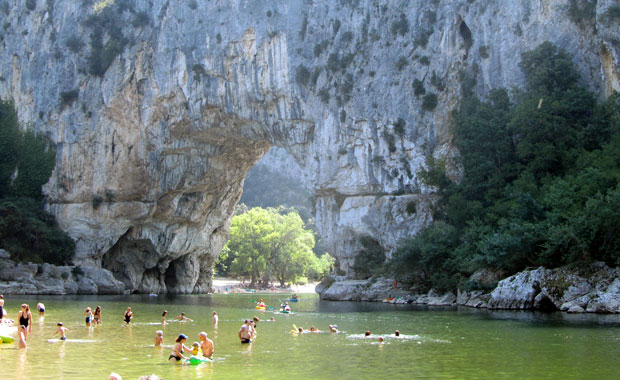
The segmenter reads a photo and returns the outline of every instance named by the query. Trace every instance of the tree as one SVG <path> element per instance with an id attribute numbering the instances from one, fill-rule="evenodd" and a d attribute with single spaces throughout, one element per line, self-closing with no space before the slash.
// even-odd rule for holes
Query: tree
<path id="1" fill-rule="evenodd" d="M 317 277 L 326 273 L 333 262 L 327 257 L 319 259 L 312 252 L 315 242 L 312 231 L 305 229 L 302 219 L 294 210 L 255 207 L 248 211 L 234 216 L 231 226 L 229 240 L 222 256 L 217 265 L 225 271 L 228 265 L 228 274 L 241 277 L 250 277 L 251 286 L 255 286 L 260 279 L 264 281 L 277 280 L 283 286 L 288 282 L 293 282 L 303 277 Z"/>

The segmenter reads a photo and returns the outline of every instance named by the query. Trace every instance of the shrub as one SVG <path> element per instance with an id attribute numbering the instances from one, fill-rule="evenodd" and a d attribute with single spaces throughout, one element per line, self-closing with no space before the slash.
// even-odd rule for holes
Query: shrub
<path id="1" fill-rule="evenodd" d="M 133 18 L 132 23 L 133 27 L 137 28 L 146 26 L 150 24 L 150 20 L 149 16 L 145 11 L 141 11 L 141 12 L 136 13 Z"/>
<path id="2" fill-rule="evenodd" d="M 72 274 L 75 279 L 84 275 L 84 272 L 80 266 L 76 266 L 72 268 Z"/>
<path id="3" fill-rule="evenodd" d="M 345 110 L 341 110 L 340 115 L 340 120 L 343 124 L 346 120 L 346 118 L 347 114 Z"/>
<path id="4" fill-rule="evenodd" d="M 391 27 L 391 31 L 394 36 L 399 35 L 405 35 L 409 30 L 409 23 L 407 19 L 405 14 L 401 13 L 400 16 L 399 20 L 392 23 Z"/>
<path id="5" fill-rule="evenodd" d="M 316 86 L 317 82 L 321 72 L 322 72 L 322 67 L 317 67 L 313 70 L 311 78 L 311 82 L 313 86 Z"/>
<path id="6" fill-rule="evenodd" d="M 406 121 L 402 118 L 398 118 L 397 122 L 394 125 L 394 130 L 397 135 L 402 136 L 405 134 Z"/>
<path id="7" fill-rule="evenodd" d="M 620 4 L 616 4 L 618 5 L 614 5 L 610 6 L 604 14 L 609 20 L 613 20 L 620 19 Z"/>
<path id="8" fill-rule="evenodd" d="M 337 54 L 335 53 L 331 53 L 328 58 L 327 65 L 327 69 L 331 71 L 332 72 L 336 72 L 340 67 L 340 60 Z"/>
<path id="9" fill-rule="evenodd" d="M 385 161 L 384 157 L 380 156 L 374 156 L 371 160 L 372 163 L 380 164 L 384 164 L 385 162 Z"/>
<path id="10" fill-rule="evenodd" d="M 195 0 L 189 0 L 188 3 L 189 8 L 193 10 L 196 10 L 198 6 L 197 1 Z"/>
<path id="11" fill-rule="evenodd" d="M 71 51 L 76 54 L 80 52 L 84 45 L 84 43 L 79 36 L 72 36 L 67 39 L 66 44 L 67 48 Z"/>
<path id="12" fill-rule="evenodd" d="M 425 94 L 426 92 L 424 85 L 422 81 L 418 79 L 414 79 L 413 83 L 414 95 L 418 97 Z"/>
<path id="13" fill-rule="evenodd" d="M 341 24 L 340 20 L 336 19 L 333 23 L 332 26 L 334 35 L 336 35 L 338 32 L 341 26 Z"/>
<path id="14" fill-rule="evenodd" d="M 488 51 L 488 47 L 485 45 L 483 45 L 479 47 L 479 52 L 480 56 L 484 59 L 487 59 L 489 56 Z"/>
<path id="15" fill-rule="evenodd" d="M 409 63 L 406 57 L 402 56 L 396 61 L 395 66 L 398 71 L 402 71 L 403 68 Z"/>
<path id="16" fill-rule="evenodd" d="M 347 150 L 345 147 L 340 147 L 338 151 L 339 156 L 340 155 L 344 155 L 347 154 L 348 151 Z"/>
<path id="17" fill-rule="evenodd" d="M 426 66 L 430 65 L 430 60 L 428 56 L 422 56 L 419 60 L 420 63 Z"/>
<path id="18" fill-rule="evenodd" d="M 26 7 L 27 9 L 32 11 L 33 10 L 36 8 L 36 0 L 26 0 Z"/>
<path id="19" fill-rule="evenodd" d="M 593 21 L 596 15 L 596 8 L 597 0 L 569 0 L 568 13 L 570 19 L 575 23 L 580 26 L 584 26 L 584 25 Z"/>
<path id="20" fill-rule="evenodd" d="M 330 97 L 329 90 L 326 88 L 324 88 L 320 90 L 318 94 L 322 102 L 326 104 L 329 103 Z"/>
<path id="21" fill-rule="evenodd" d="M 342 41 L 347 43 L 352 41 L 353 39 L 353 33 L 350 31 L 344 32 L 341 38 Z"/>
<path id="22" fill-rule="evenodd" d="M 432 93 L 427 93 L 423 98 L 422 106 L 423 110 L 427 111 L 431 111 L 435 109 L 438 103 L 438 99 L 436 94 Z"/>
<path id="23" fill-rule="evenodd" d="M 75 89 L 73 90 L 62 92 L 60 94 L 60 103 L 63 108 L 73 103 L 78 99 L 79 93 L 79 89 Z"/>
<path id="24" fill-rule="evenodd" d="M 102 197 L 98 195 L 94 195 L 91 201 L 93 209 L 98 209 L 101 204 L 102 204 L 104 200 L 103 197 Z"/>
<path id="25" fill-rule="evenodd" d="M 417 205 L 415 201 L 409 201 L 406 206 L 406 212 L 409 214 L 415 214 L 416 212 Z"/>
<path id="26" fill-rule="evenodd" d="M 192 71 L 195 77 L 197 77 L 199 80 L 202 76 L 206 76 L 207 74 L 206 70 L 202 64 L 194 64 L 192 67 Z"/>
<path id="27" fill-rule="evenodd" d="M 310 73 L 308 69 L 303 65 L 299 65 L 297 68 L 296 75 L 296 82 L 301 86 L 307 86 L 309 82 L 311 74 Z"/>
<path id="28" fill-rule="evenodd" d="M 114 193 L 110 190 L 106 189 L 104 193 L 105 200 L 107 203 L 111 203 L 113 202 L 115 197 Z"/>

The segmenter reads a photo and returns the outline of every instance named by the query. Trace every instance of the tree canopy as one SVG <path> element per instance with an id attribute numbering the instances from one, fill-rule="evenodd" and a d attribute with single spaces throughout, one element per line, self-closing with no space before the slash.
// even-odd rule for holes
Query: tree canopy
<path id="1" fill-rule="evenodd" d="M 298 213 L 291 209 L 277 208 L 265 208 L 256 207 L 234 216 L 231 224 L 229 240 L 218 261 L 216 268 L 220 274 L 226 274 L 250 279 L 252 286 L 261 281 L 266 283 L 272 280 L 277 280 L 282 285 L 288 282 L 297 282 L 308 277 L 318 279 L 325 275 L 333 263 L 333 259 L 328 254 L 324 254 L 319 260 L 312 251 L 315 243 L 313 232 L 304 228 L 304 224 Z"/>
<path id="2" fill-rule="evenodd" d="M 65 264 L 70 261 L 74 250 L 74 241 L 58 228 L 55 218 L 43 209 L 43 195 L 40 188 L 49 180 L 55 164 L 55 150 L 48 139 L 29 130 L 21 131 L 13 104 L 9 102 L 0 102 L 0 247 L 9 251 L 14 259 L 23 261 L 46 262 L 57 264 Z"/>
<path id="3" fill-rule="evenodd" d="M 431 158 L 421 177 L 428 183 L 437 187 L 442 199 L 436 209 L 435 222 L 413 240 L 404 241 L 394 255 L 393 270 L 402 275 L 416 273 L 423 284 L 440 289 L 454 289 L 468 275 L 480 268 L 489 268 L 510 274 L 528 267 L 543 265 L 549 267 L 600 260 L 612 265 L 620 265 L 620 99 L 617 93 L 600 104 L 592 93 L 579 84 L 579 76 L 568 53 L 547 42 L 532 51 L 524 53 L 520 65 L 528 81 L 525 90 L 516 92 L 512 97 L 503 89 L 492 91 L 486 100 L 480 100 L 473 94 L 471 82 L 465 82 L 460 110 L 454 116 L 453 131 L 465 177 L 459 182 L 450 181 L 445 174 L 445 163 Z"/>

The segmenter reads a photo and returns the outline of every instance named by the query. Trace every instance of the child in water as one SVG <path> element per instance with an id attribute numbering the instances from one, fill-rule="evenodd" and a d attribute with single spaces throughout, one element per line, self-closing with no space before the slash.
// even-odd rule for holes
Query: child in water
<path id="1" fill-rule="evenodd" d="M 91 323 L 93 319 L 93 315 L 92 311 L 90 307 L 88 307 L 85 309 L 84 316 L 86 316 L 85 323 L 86 321 L 86 326 L 89 327 L 91 326 Z"/>
<path id="2" fill-rule="evenodd" d="M 66 332 L 69 332 L 70 330 L 70 329 L 63 327 L 63 323 L 60 322 L 57 324 L 58 328 L 54 335 L 59 334 L 60 336 L 60 340 L 65 341 L 66 339 Z"/>
<path id="3" fill-rule="evenodd" d="M 164 345 L 163 344 L 163 331 L 159 330 L 160 331 L 156 331 L 156 335 L 154 339 L 154 344 L 156 347 Z"/>
<path id="4" fill-rule="evenodd" d="M 199 354 L 200 344 L 198 342 L 194 342 L 192 345 L 192 351 L 191 351 L 193 356 L 197 356 Z"/>
<path id="5" fill-rule="evenodd" d="M 182 322 L 189 321 L 194 321 L 191 318 L 187 317 L 185 313 L 183 311 L 180 316 L 175 317 L 175 320 L 178 320 Z"/>

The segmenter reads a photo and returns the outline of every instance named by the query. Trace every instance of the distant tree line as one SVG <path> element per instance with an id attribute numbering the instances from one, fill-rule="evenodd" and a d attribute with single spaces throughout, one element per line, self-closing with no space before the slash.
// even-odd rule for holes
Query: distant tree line
<path id="1" fill-rule="evenodd" d="M 509 275 L 526 268 L 539 266 L 586 265 L 596 259 L 611 265 L 620 265 L 620 96 L 616 93 L 603 102 L 598 102 L 596 96 L 580 84 L 580 78 L 569 54 L 547 41 L 534 50 L 523 54 L 520 66 L 527 80 L 526 88 L 510 97 L 505 89 L 492 91 L 486 100 L 481 100 L 473 94 L 474 80 L 464 79 L 462 103 L 454 118 L 453 133 L 464 173 L 462 180 L 454 181 L 446 176 L 446 161 L 429 158 L 427 169 L 420 174 L 427 183 L 436 186 L 442 198 L 434 211 L 434 222 L 413 239 L 403 241 L 386 269 L 423 287 L 452 291 L 458 286 L 474 289 L 478 285 L 466 282 L 469 275 L 481 268 L 488 268 Z"/>
<path id="2" fill-rule="evenodd" d="M 14 106 L 12 102 L 2 101 L 0 105 L 0 247 L 10 252 L 13 258 L 19 261 L 46 262 L 57 264 L 65 264 L 69 262 L 74 252 L 74 241 L 59 229 L 54 217 L 45 211 L 41 187 L 48 181 L 55 166 L 55 149 L 48 139 L 29 130 L 24 131 L 20 128 Z"/>

